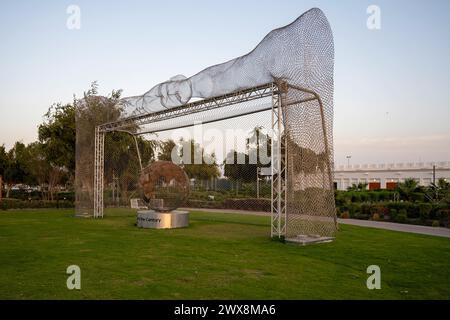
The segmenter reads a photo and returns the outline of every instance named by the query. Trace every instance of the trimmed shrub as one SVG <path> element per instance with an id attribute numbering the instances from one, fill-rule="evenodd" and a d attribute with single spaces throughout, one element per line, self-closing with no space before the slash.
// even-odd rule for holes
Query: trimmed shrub
<path id="1" fill-rule="evenodd" d="M 11 199 L 3 199 L 0 202 L 0 210 L 17 209 L 25 209 L 48 208 L 74 208 L 74 203 L 70 201 L 52 200 L 54 201 L 42 200 L 27 200 Z"/>
<path id="2" fill-rule="evenodd" d="M 375 221 L 379 221 L 380 219 L 380 215 L 378 213 L 374 213 L 372 216 L 372 220 Z"/>
<path id="3" fill-rule="evenodd" d="M 421 220 L 425 221 L 430 218 L 430 214 L 432 210 L 432 205 L 428 203 L 420 203 L 418 206 L 419 216 Z"/>
<path id="4" fill-rule="evenodd" d="M 271 200 L 269 199 L 263 199 L 247 198 L 245 199 L 226 199 L 224 202 L 224 207 L 227 209 L 245 210 L 254 211 L 259 211 L 270 212 L 271 210 Z"/>
<path id="5" fill-rule="evenodd" d="M 395 221 L 396 218 L 398 214 L 398 211 L 395 209 L 390 209 L 389 211 L 390 219 Z"/>
<path id="6" fill-rule="evenodd" d="M 341 216 L 342 219 L 349 219 L 350 217 L 350 215 L 348 211 L 346 211 L 342 213 Z"/>
<path id="7" fill-rule="evenodd" d="M 198 208 L 206 208 L 217 209 L 224 208 L 224 207 L 222 202 L 214 201 L 194 200 L 189 199 L 189 200 L 186 201 L 184 205 L 185 207 Z"/>
<path id="8" fill-rule="evenodd" d="M 439 221 L 437 220 L 433 220 L 432 225 L 432 227 L 439 227 L 440 225 Z"/>
<path id="9" fill-rule="evenodd" d="M 365 214 L 357 213 L 359 214 L 355 214 L 354 218 L 356 219 L 363 220 L 367 220 L 371 217 L 370 216 L 369 214 Z"/>
<path id="10" fill-rule="evenodd" d="M 341 216 L 341 212 L 339 208 L 337 206 L 336 209 L 336 215 L 339 219 Z"/>
<path id="11" fill-rule="evenodd" d="M 407 220 L 407 213 L 406 209 L 400 209 L 396 217 L 395 221 L 399 223 L 405 223 Z"/>

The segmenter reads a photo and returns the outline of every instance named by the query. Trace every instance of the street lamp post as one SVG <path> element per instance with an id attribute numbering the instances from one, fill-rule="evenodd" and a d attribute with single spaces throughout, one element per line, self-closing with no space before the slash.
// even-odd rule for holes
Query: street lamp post
<path id="1" fill-rule="evenodd" d="M 351 166 L 350 165 L 350 163 L 351 155 L 348 155 L 346 156 L 347 160 L 347 167 Z"/>

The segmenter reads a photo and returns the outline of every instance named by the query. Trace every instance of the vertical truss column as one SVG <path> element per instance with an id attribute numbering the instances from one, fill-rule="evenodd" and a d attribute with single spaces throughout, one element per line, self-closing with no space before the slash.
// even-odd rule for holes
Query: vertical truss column
<path id="1" fill-rule="evenodd" d="M 94 218 L 103 217 L 103 210 L 104 178 L 104 141 L 105 133 L 97 126 L 95 129 L 95 141 L 94 164 Z"/>
<path id="2" fill-rule="evenodd" d="M 283 98 L 284 93 L 280 89 L 280 93 L 273 91 L 272 98 L 272 110 L 271 114 L 272 118 L 272 128 L 273 136 L 272 141 L 271 164 L 271 177 L 272 175 L 271 184 L 271 237 L 276 237 L 281 238 L 285 236 L 286 232 L 286 194 L 287 162 L 287 147 L 285 135 L 285 129 L 282 110 Z"/>

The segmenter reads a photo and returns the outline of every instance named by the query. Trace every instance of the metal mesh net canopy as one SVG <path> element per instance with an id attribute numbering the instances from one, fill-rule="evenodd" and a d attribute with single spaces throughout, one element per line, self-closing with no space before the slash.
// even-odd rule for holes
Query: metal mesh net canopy
<path id="1" fill-rule="evenodd" d="M 299 236 L 318 237 L 333 237 L 337 228 L 332 174 L 333 162 L 333 83 L 334 49 L 332 32 L 326 17 L 320 9 L 315 8 L 306 12 L 289 25 L 272 31 L 249 53 L 227 62 L 209 67 L 189 78 L 180 75 L 155 86 L 142 95 L 127 98 L 88 96 L 77 102 L 76 122 L 77 126 L 76 153 L 76 213 L 103 217 L 103 206 L 127 206 L 131 198 L 139 197 L 139 175 L 143 166 L 157 159 L 157 139 L 164 132 L 191 126 L 195 123 L 200 122 L 223 128 L 236 126 L 240 118 L 248 130 L 257 126 L 276 130 L 277 134 L 272 139 L 270 175 L 262 180 L 269 188 L 265 196 L 272 214 L 272 236 L 294 238 Z M 246 209 L 260 210 L 263 206 L 260 201 L 239 196 L 241 203 L 247 202 Z M 215 176 L 213 183 L 209 180 L 200 187 L 209 191 L 217 187 L 217 181 L 226 186 L 226 180 Z M 191 206 L 195 206 L 195 201 L 187 202 Z M 260 189 L 259 172 L 257 182 Z M 196 102 L 192 98 L 202 98 Z"/>

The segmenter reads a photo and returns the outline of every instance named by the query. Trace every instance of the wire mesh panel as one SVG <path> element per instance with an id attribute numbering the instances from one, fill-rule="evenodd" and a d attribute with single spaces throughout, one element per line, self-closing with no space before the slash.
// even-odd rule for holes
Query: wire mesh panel
<path id="1" fill-rule="evenodd" d="M 142 169 L 156 160 L 173 161 L 185 171 L 189 178 L 190 193 L 185 206 L 273 212 L 276 216 L 278 227 L 272 230 L 272 235 L 293 238 L 299 236 L 332 237 L 336 230 L 332 169 L 333 165 L 333 75 L 334 53 L 332 32 L 326 18 L 320 9 L 311 9 L 287 26 L 272 31 L 248 54 L 218 65 L 210 67 L 189 78 L 179 75 L 154 87 L 142 95 L 120 99 L 91 97 L 80 103 L 77 113 L 77 212 L 90 214 L 96 203 L 106 206 L 127 206 L 135 199 L 143 199 L 139 179 Z M 95 127 L 104 136 L 103 147 L 95 137 Z M 102 160 L 95 148 L 104 148 L 104 164 L 97 163 Z M 243 129 L 240 133 L 232 137 L 225 134 L 233 129 Z M 197 133 L 200 123 L 202 134 Z M 193 102 L 192 98 L 203 98 Z"/>

